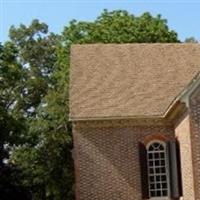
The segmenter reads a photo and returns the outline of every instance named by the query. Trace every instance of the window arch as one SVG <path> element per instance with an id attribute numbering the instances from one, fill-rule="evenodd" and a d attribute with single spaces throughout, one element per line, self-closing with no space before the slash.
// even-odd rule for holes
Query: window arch
<path id="1" fill-rule="evenodd" d="M 168 161 L 167 156 L 166 143 L 162 141 L 156 140 L 149 142 L 146 147 L 147 151 L 147 165 L 148 169 L 149 195 L 150 198 L 161 197 L 168 197 L 169 195 L 169 187 L 168 168 Z"/>

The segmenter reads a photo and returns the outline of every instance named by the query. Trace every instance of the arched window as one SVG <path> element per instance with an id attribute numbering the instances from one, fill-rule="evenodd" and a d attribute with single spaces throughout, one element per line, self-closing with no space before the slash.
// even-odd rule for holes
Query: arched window
<path id="1" fill-rule="evenodd" d="M 155 140 L 157 141 L 152 141 L 146 146 L 147 152 L 147 160 L 148 174 L 149 192 L 149 196 L 150 198 L 159 197 L 168 197 L 169 195 L 169 180 L 168 163 L 166 147 L 166 143 L 162 142 L 163 141 Z"/>
<path id="2" fill-rule="evenodd" d="M 181 165 L 179 155 L 180 154 L 178 146 L 175 140 L 167 140 L 165 141 L 156 139 L 146 143 L 139 142 L 139 147 L 140 162 L 141 172 L 141 186 L 142 198 L 145 199 L 156 200 L 160 199 L 164 200 L 169 199 L 178 199 L 182 194 L 181 170 Z"/>

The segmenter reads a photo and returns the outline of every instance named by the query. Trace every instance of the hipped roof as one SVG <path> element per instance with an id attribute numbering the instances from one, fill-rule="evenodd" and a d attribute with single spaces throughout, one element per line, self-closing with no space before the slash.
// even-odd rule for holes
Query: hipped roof
<path id="1" fill-rule="evenodd" d="M 102 44 L 80 45 L 73 45 L 71 49 L 70 88 L 70 119 L 73 120 L 117 118 L 146 117 L 159 117 L 163 116 L 174 100 L 187 86 L 200 70 L 200 45 L 196 44 L 160 44 Z"/>

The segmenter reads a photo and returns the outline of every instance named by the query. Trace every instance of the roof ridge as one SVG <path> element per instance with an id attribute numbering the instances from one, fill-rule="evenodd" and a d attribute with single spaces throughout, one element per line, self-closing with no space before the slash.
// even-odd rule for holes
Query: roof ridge
<path id="1" fill-rule="evenodd" d="M 198 43 L 89 43 L 85 44 L 72 44 L 71 46 L 72 48 L 76 46 L 200 46 L 200 44 Z"/>

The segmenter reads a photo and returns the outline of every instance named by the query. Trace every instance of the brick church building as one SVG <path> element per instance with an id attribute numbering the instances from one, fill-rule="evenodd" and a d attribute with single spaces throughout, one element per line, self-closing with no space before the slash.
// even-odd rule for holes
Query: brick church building
<path id="1" fill-rule="evenodd" d="M 74 158 L 75 164 L 76 186 L 76 200 L 170 200 L 174 199 L 195 200 L 200 200 L 200 73 L 200 45 L 196 44 L 92 44 L 90 45 L 74 45 L 71 49 L 70 92 L 70 119 L 73 125 L 73 133 L 75 154 Z"/>

